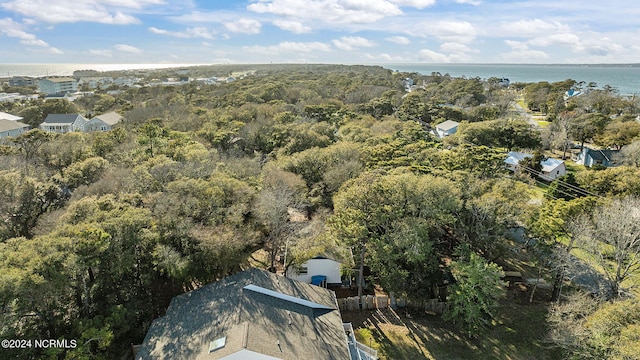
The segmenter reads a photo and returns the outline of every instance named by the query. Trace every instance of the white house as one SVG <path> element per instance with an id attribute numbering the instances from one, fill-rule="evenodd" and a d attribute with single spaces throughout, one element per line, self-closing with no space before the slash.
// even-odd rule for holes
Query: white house
<path id="1" fill-rule="evenodd" d="M 342 284 L 340 268 L 341 264 L 337 261 L 323 256 L 317 256 L 308 260 L 297 269 L 291 270 L 288 272 L 287 277 L 299 281 L 307 283 L 312 283 L 317 285 L 328 284 Z"/>
<path id="2" fill-rule="evenodd" d="M 46 78 L 38 80 L 38 85 L 40 92 L 50 95 L 71 93 L 75 93 L 78 88 L 78 82 L 74 78 L 66 77 L 59 77 L 55 78 Z"/>
<path id="3" fill-rule="evenodd" d="M 549 158 L 541 162 L 542 168 L 540 177 L 548 181 L 552 181 L 562 176 L 566 175 L 566 168 L 564 160 Z"/>
<path id="4" fill-rule="evenodd" d="M 45 131 L 58 133 L 62 134 L 75 131 L 84 131 L 84 127 L 88 120 L 82 116 L 78 114 L 49 114 L 45 119 L 45 120 L 41 125 L 40 123 L 40 128 Z"/>
<path id="5" fill-rule="evenodd" d="M 447 136 L 451 135 L 457 132 L 458 126 L 460 125 L 457 121 L 447 120 L 435 126 L 435 130 L 438 137 L 443 138 Z"/>
<path id="6" fill-rule="evenodd" d="M 518 168 L 520 161 L 524 160 L 525 158 L 529 158 L 533 156 L 532 154 L 525 153 L 519 152 L 511 151 L 508 153 L 508 157 L 504 160 L 510 170 L 514 171 Z"/>
<path id="7" fill-rule="evenodd" d="M 122 121 L 122 116 L 115 112 L 110 112 L 95 117 L 90 120 L 84 125 L 84 130 L 82 130 L 86 132 L 99 131 L 108 131 L 112 129 L 114 125 Z"/>
<path id="8" fill-rule="evenodd" d="M 0 119 L 0 139 L 10 137 L 14 137 L 19 135 L 29 130 L 30 126 L 26 124 L 17 121 L 13 121 L 4 119 Z"/>
<path id="9" fill-rule="evenodd" d="M 16 116 L 8 113 L 2 112 L 0 112 L 0 120 L 18 121 L 22 121 L 23 119 L 22 117 Z"/>

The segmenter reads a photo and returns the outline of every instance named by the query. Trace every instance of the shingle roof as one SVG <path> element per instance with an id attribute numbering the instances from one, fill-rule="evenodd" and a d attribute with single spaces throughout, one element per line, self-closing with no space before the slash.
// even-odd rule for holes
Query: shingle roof
<path id="1" fill-rule="evenodd" d="M 436 124 L 436 128 L 440 129 L 443 131 L 448 131 L 460 125 L 459 123 L 451 120 L 447 120 L 443 122 L 437 125 Z"/>
<path id="2" fill-rule="evenodd" d="M 164 317 L 156 319 L 152 324 L 137 354 L 135 359 L 257 359 L 270 357 L 280 359 L 350 359 L 346 338 L 334 293 L 329 290 L 256 269 L 250 269 L 176 297 L 172 301 Z M 224 346 L 209 352 L 211 342 L 224 338 Z"/>
<path id="3" fill-rule="evenodd" d="M 114 125 L 118 123 L 122 120 L 123 117 L 119 114 L 115 112 L 110 112 L 95 117 L 91 120 L 96 119 L 98 119 L 105 123 L 109 125 Z"/>
<path id="4" fill-rule="evenodd" d="M 0 132 L 15 130 L 23 128 L 27 128 L 30 126 L 28 125 L 17 121 L 13 121 L 4 119 L 0 119 Z"/>
<path id="5" fill-rule="evenodd" d="M 75 122 L 78 117 L 82 118 L 81 115 L 77 114 L 49 114 L 45 119 L 43 123 L 50 124 L 71 124 Z"/>
<path id="6" fill-rule="evenodd" d="M 608 162 L 612 161 L 614 155 L 620 152 L 616 150 L 599 150 L 589 149 L 587 152 L 590 157 L 594 160 L 599 161 Z"/>

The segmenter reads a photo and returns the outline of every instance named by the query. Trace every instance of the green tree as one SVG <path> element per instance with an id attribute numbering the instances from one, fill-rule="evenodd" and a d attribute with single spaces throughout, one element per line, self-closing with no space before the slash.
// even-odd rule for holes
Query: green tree
<path id="1" fill-rule="evenodd" d="M 503 275 L 502 268 L 493 263 L 488 263 L 485 259 L 474 253 L 470 253 L 451 263 L 451 269 L 456 282 L 451 286 L 447 297 L 448 309 L 444 314 L 444 318 L 455 322 L 465 331 L 470 338 L 480 335 L 483 329 L 489 326 L 497 308 L 499 299 L 505 294 L 500 280 Z"/>

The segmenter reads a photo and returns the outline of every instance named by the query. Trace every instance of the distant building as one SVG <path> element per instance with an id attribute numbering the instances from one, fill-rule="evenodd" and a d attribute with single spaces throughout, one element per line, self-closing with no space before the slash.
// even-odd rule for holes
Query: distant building
<path id="1" fill-rule="evenodd" d="M 31 77 L 11 77 L 8 82 L 10 86 L 19 87 L 23 87 L 36 85 L 36 79 L 35 79 Z"/>
<path id="2" fill-rule="evenodd" d="M 61 134 L 77 131 L 84 131 L 84 127 L 88 120 L 82 116 L 78 114 L 49 114 L 44 121 L 40 126 L 41 129 L 48 132 L 60 133 Z"/>
<path id="3" fill-rule="evenodd" d="M 451 135 L 457 132 L 457 130 L 460 124 L 457 122 L 451 120 L 447 120 L 435 126 L 435 131 L 437 136 L 441 138 Z"/>
<path id="4" fill-rule="evenodd" d="M 508 156 L 505 160 L 505 162 L 508 168 L 512 171 L 516 171 L 520 165 L 519 165 L 522 160 L 533 157 L 533 155 L 532 154 L 513 151 L 509 151 L 511 152 L 508 152 Z"/>
<path id="5" fill-rule="evenodd" d="M 112 130 L 113 126 L 122 121 L 123 117 L 115 112 L 110 112 L 95 117 L 88 121 L 84 126 L 83 131 L 87 132 L 100 131 L 107 131 Z"/>
<path id="6" fill-rule="evenodd" d="M 78 82 L 74 78 L 66 77 L 58 77 L 56 78 L 49 78 L 39 79 L 38 82 L 39 91 L 47 95 L 51 95 L 73 93 L 77 92 L 78 86 Z"/>
<path id="7" fill-rule="evenodd" d="M 14 137 L 26 132 L 30 129 L 29 125 L 22 123 L 18 121 L 13 121 L 4 119 L 0 119 L 0 139 L 10 137 Z"/>

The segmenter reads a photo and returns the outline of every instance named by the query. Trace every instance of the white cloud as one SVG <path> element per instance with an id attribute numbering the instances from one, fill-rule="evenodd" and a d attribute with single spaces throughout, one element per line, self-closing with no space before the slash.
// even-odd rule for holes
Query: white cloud
<path id="1" fill-rule="evenodd" d="M 172 31 L 161 29 L 154 27 L 150 27 L 149 29 L 152 33 L 157 34 L 169 36 L 179 38 L 194 38 L 215 39 L 214 32 L 204 27 L 194 27 L 188 28 L 183 31 Z"/>
<path id="2" fill-rule="evenodd" d="M 410 43 L 410 41 L 408 38 L 401 36 L 391 36 L 393 37 L 388 37 L 384 39 L 387 40 L 387 41 L 402 45 L 406 45 Z"/>
<path id="3" fill-rule="evenodd" d="M 472 51 L 472 49 L 467 46 L 463 44 L 457 43 L 452 43 L 448 42 L 450 43 L 444 43 L 440 45 L 440 50 L 441 50 L 447 53 L 467 53 Z"/>
<path id="4" fill-rule="evenodd" d="M 528 49 L 520 49 L 522 50 L 517 50 L 507 53 L 501 54 L 501 57 L 506 60 L 509 61 L 528 63 L 544 62 L 549 59 L 549 55 L 543 51 Z"/>
<path id="5" fill-rule="evenodd" d="M 475 0 L 456 0 L 456 3 L 463 4 L 467 4 L 477 6 L 481 5 L 481 1 Z"/>
<path id="6" fill-rule="evenodd" d="M 256 34 L 260 33 L 261 29 L 261 23 L 257 20 L 246 18 L 242 18 L 238 20 L 233 22 L 228 22 L 224 24 L 226 28 L 230 31 L 235 33 Z"/>
<path id="7" fill-rule="evenodd" d="M 112 57 L 113 55 L 111 50 L 90 49 L 88 52 L 91 55 L 96 55 L 106 57 Z"/>
<path id="8" fill-rule="evenodd" d="M 477 35 L 477 31 L 471 23 L 464 21 L 457 21 L 441 20 L 443 21 L 429 22 L 425 22 L 417 24 L 407 32 L 412 35 L 427 37 L 433 36 L 442 41 L 446 42 L 469 43 L 473 42 Z"/>
<path id="9" fill-rule="evenodd" d="M 429 49 L 422 49 L 418 54 L 419 58 L 423 61 L 437 63 L 446 63 L 451 62 L 448 56 L 444 54 L 433 51 Z"/>
<path id="10" fill-rule="evenodd" d="M 504 40 L 504 42 L 514 50 L 526 50 L 528 49 L 528 45 L 524 42 L 511 40 Z"/>
<path id="11" fill-rule="evenodd" d="M 246 7 L 251 12 L 277 15 L 305 22 L 313 20 L 325 23 L 346 24 L 363 24 L 375 22 L 389 16 L 395 16 L 404 14 L 398 5 L 387 0 L 310 0 L 306 1 L 294 0 L 257 0 Z"/>
<path id="12" fill-rule="evenodd" d="M 418 9 L 422 9 L 433 5 L 437 2 L 434 0 L 392 0 L 390 1 L 400 6 L 405 6 L 417 8 Z"/>
<path id="13" fill-rule="evenodd" d="M 273 24 L 283 30 L 289 31 L 293 33 L 298 34 L 307 33 L 311 31 L 311 28 L 297 21 L 285 20 L 274 20 Z"/>
<path id="14" fill-rule="evenodd" d="M 546 47 L 554 45 L 561 45 L 578 46 L 580 43 L 580 39 L 577 35 L 568 33 L 564 33 L 560 34 L 552 34 L 547 36 L 541 37 L 537 37 L 526 42 L 531 45 L 536 46 Z"/>
<path id="15" fill-rule="evenodd" d="M 247 46 L 242 48 L 246 51 L 251 53 L 272 54 L 280 54 L 289 52 L 304 53 L 318 51 L 328 52 L 332 51 L 332 47 L 330 45 L 320 42 L 282 42 L 277 45 L 267 46 Z"/>
<path id="16" fill-rule="evenodd" d="M 164 0 L 86 0 L 82 1 L 70 0 L 11 0 L 0 5 L 4 9 L 8 11 L 14 12 L 29 18 L 48 23 L 64 23 L 91 22 L 111 24 L 125 24 L 140 23 L 138 19 L 127 13 L 133 10 L 139 10 L 147 6 L 164 4 Z"/>
<path id="17" fill-rule="evenodd" d="M 501 28 L 504 32 L 504 34 L 515 36 L 525 37 L 546 35 L 554 33 L 568 32 L 571 30 L 571 26 L 555 21 L 547 21 L 539 19 L 535 19 L 531 20 L 522 20 L 514 22 L 506 22 L 501 24 Z"/>
<path id="18" fill-rule="evenodd" d="M 138 54 L 143 52 L 142 50 L 136 47 L 130 45 L 124 44 L 118 44 L 113 47 L 116 49 L 116 50 L 127 53 Z"/>
<path id="19" fill-rule="evenodd" d="M 36 37 L 36 35 L 27 32 L 23 30 L 22 26 L 18 23 L 9 18 L 0 19 L 0 33 L 8 37 L 16 38 L 20 39 L 20 43 L 29 46 L 33 46 L 45 49 L 46 52 L 53 54 L 62 54 L 62 51 L 50 45 L 46 42 Z"/>
<path id="20" fill-rule="evenodd" d="M 332 40 L 332 42 L 337 48 L 342 50 L 349 51 L 353 50 L 356 48 L 368 47 L 372 47 L 376 45 L 375 43 L 369 40 L 362 37 L 356 36 L 344 36 L 340 38 Z"/>

